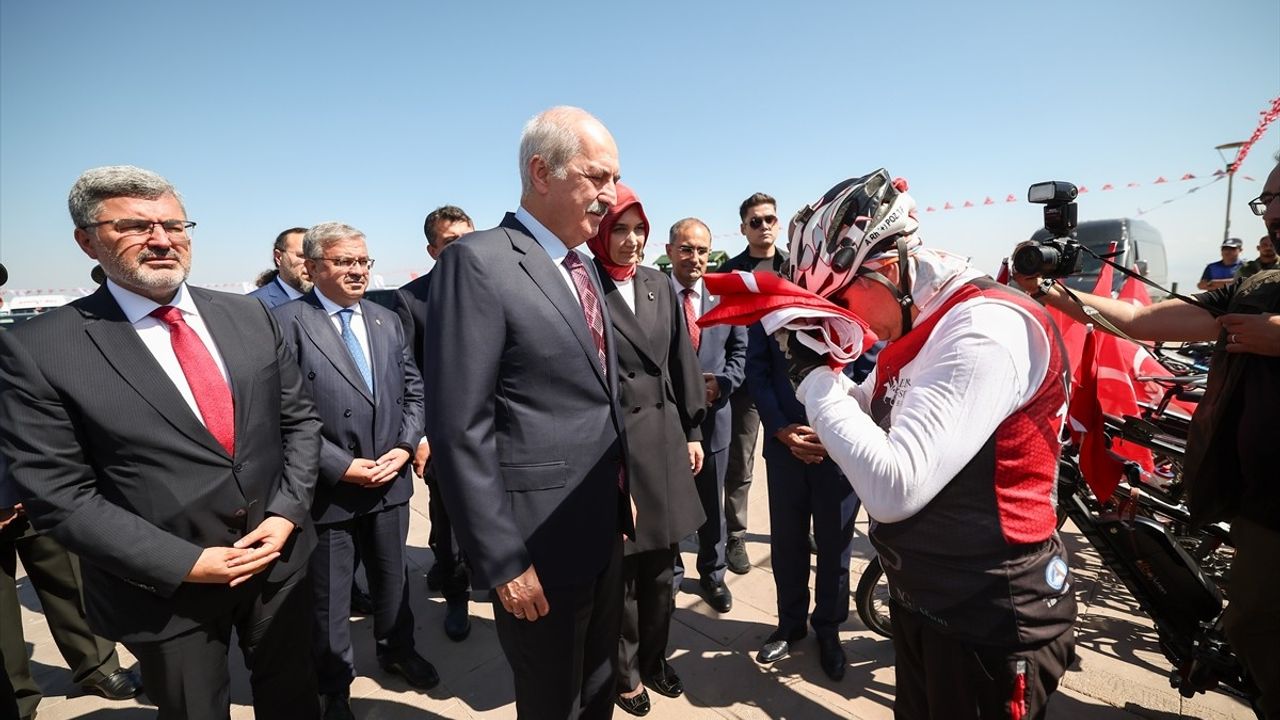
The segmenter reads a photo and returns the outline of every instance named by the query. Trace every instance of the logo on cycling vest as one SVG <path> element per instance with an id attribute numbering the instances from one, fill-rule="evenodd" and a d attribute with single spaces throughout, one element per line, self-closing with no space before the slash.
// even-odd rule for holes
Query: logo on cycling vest
<path id="1" fill-rule="evenodd" d="M 1060 556 L 1054 556 L 1047 565 L 1045 572 L 1045 581 L 1054 591 L 1060 591 L 1065 587 L 1069 571 L 1066 561 Z"/>
<path id="2" fill-rule="evenodd" d="M 911 382 L 909 378 L 898 376 L 891 379 L 887 385 L 884 395 L 884 401 L 891 407 L 895 407 L 910 387 Z"/>

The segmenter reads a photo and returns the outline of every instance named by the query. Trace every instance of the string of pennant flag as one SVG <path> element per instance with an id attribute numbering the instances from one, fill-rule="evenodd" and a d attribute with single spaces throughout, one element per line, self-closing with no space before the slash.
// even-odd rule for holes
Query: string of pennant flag
<path id="1" fill-rule="evenodd" d="M 984 200 L 977 202 L 966 200 L 962 202 L 945 201 L 940 208 L 931 204 L 924 208 L 924 212 L 936 212 L 1022 202 L 1014 193 L 1009 193 L 1001 200 L 997 200 L 991 196 L 986 196 Z M 1188 171 L 1173 181 L 1161 175 L 1149 184 L 1156 185 L 1196 180 L 1205 177 L 1213 179 L 1187 191 L 1191 193 L 1216 182 L 1228 174 L 1222 169 L 1202 177 Z M 1142 183 L 1135 181 L 1121 184 L 1115 183 L 1105 183 L 1095 190 L 1091 190 L 1088 186 L 1082 185 L 1078 187 L 1078 191 L 1081 195 L 1091 192 L 1109 192 L 1121 189 L 1131 189 L 1141 187 Z M 1242 179 L 1253 181 L 1254 177 L 1241 175 Z"/>

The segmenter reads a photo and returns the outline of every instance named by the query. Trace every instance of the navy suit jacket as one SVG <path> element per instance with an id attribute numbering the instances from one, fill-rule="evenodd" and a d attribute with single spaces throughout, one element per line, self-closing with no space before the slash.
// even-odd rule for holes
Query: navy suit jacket
<path id="1" fill-rule="evenodd" d="M 272 281 L 248 293 L 249 296 L 259 299 L 269 310 L 291 301 L 290 297 L 280 285 L 279 279 L 273 279 Z"/>
<path id="2" fill-rule="evenodd" d="M 767 441 L 779 442 L 773 437 L 780 429 L 792 424 L 808 424 L 804 406 L 796 397 L 787 372 L 788 362 L 776 340 L 771 336 L 765 334 L 762 325 L 758 322 L 750 326 L 746 378 L 748 390 L 758 410 Z"/>
<path id="3" fill-rule="evenodd" d="M 510 213 L 497 228 L 469 234 L 450 245 L 431 272 L 423 347 L 427 428 L 440 488 L 458 541 L 472 567 L 474 587 L 491 588 L 509 581 L 533 564 L 543 585 L 564 587 L 594 580 L 607 567 L 621 532 L 633 533 L 628 488 L 619 473 L 626 460 L 625 437 L 617 405 L 617 365 L 612 321 L 593 262 L 579 255 L 600 296 L 607 350 L 607 373 L 599 367 L 596 346 L 574 293 L 548 254 Z"/>
<path id="4" fill-rule="evenodd" d="M 406 340 L 411 345 L 416 365 L 421 372 L 424 368 L 423 363 L 422 341 L 425 331 L 427 300 L 431 275 L 427 273 L 416 278 L 395 291 L 393 309 L 400 319 Z"/>
<path id="5" fill-rule="evenodd" d="M 395 480 L 376 488 L 365 488 L 340 480 L 355 458 L 375 459 L 398 446 L 412 454 L 423 432 L 422 382 L 397 316 L 389 310 L 367 299 L 359 302 L 370 342 L 370 367 L 374 377 L 374 390 L 371 394 L 336 328 L 314 292 L 273 309 L 286 343 L 298 360 L 304 385 L 310 392 L 323 423 L 319 479 L 312 516 L 320 524 L 339 522 L 407 502 L 413 491 L 410 461 L 405 463 Z"/>
<path id="6" fill-rule="evenodd" d="M 716 325 L 702 330 L 698 354 L 702 372 L 715 375 L 720 388 L 719 398 L 709 407 L 701 428 L 704 450 L 709 453 L 727 449 L 731 442 L 731 411 L 729 399 L 744 383 L 748 337 L 746 326 Z M 704 284 L 702 288 L 699 315 L 703 315 L 718 304 L 718 299 L 708 293 Z M 679 301 L 683 303 L 683 296 L 679 296 Z M 684 325 L 683 314 L 680 324 Z"/>

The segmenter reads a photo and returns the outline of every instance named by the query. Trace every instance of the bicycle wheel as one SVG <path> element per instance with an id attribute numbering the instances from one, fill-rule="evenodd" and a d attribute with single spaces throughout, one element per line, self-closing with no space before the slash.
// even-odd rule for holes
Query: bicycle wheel
<path id="1" fill-rule="evenodd" d="M 892 638 L 889 603 L 889 585 L 878 556 L 872 558 L 863 572 L 856 587 L 854 598 L 857 614 L 866 627 L 882 637 Z"/>

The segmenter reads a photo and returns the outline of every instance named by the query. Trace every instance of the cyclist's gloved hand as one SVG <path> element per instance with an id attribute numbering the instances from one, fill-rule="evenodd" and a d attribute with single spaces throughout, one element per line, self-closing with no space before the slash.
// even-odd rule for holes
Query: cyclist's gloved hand
<path id="1" fill-rule="evenodd" d="M 797 331 L 781 329 L 773 333 L 788 361 L 788 376 L 794 389 L 816 368 L 826 365 L 826 357 L 814 351 L 797 339 Z"/>

